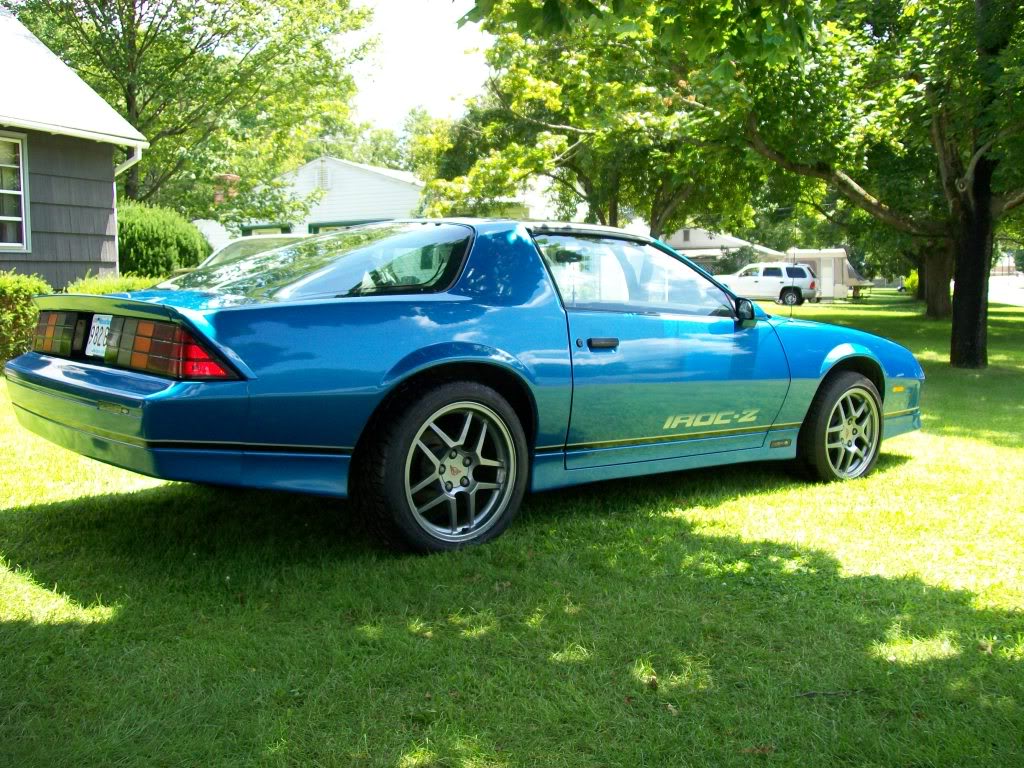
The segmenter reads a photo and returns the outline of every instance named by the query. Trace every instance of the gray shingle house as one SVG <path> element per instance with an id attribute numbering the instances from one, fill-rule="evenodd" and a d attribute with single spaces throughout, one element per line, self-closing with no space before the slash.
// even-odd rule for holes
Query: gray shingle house
<path id="1" fill-rule="evenodd" d="M 147 140 L 7 11 L 0 9 L 0 71 L 19 74 L 6 80 L 0 102 L 0 269 L 39 274 L 58 288 L 85 274 L 115 274 L 117 267 L 115 176 L 139 160 Z M 132 152 L 126 161 L 116 166 L 119 146 Z"/>

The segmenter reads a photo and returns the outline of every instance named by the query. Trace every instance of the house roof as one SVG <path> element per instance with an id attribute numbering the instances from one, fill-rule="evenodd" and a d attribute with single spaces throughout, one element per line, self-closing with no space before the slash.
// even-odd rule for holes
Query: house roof
<path id="1" fill-rule="evenodd" d="M 408 184 L 421 188 L 426 185 L 411 172 L 359 163 L 339 158 L 332 156 L 326 155 L 307 163 L 307 165 L 318 162 L 324 159 L 329 160 L 335 163 L 355 168 L 390 178 Z"/>
<path id="2" fill-rule="evenodd" d="M 105 143 L 137 147 L 148 147 L 147 139 L 133 127 L 8 11 L 0 9 L 0 71 L 7 73 L 0 103 L 0 124 L 11 127 L 77 137 Z"/>

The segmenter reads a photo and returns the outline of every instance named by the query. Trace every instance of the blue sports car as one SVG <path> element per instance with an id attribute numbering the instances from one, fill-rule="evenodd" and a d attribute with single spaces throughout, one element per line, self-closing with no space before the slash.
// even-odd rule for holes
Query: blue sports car
<path id="1" fill-rule="evenodd" d="M 420 551 L 445 550 L 492 539 L 511 523 L 527 490 L 539 491 L 593 481 L 749 461 L 792 460 L 818 480 L 853 479 L 871 471 L 882 439 L 919 428 L 922 369 L 908 349 L 857 330 L 770 316 L 658 241 L 609 228 L 584 225 L 470 220 L 390 221 L 352 228 L 191 272 L 146 291 L 106 296 L 57 295 L 38 298 L 40 315 L 33 349 L 4 367 L 17 416 L 24 426 L 61 446 L 107 463 L 166 479 L 305 492 L 354 499 L 390 541 Z"/>

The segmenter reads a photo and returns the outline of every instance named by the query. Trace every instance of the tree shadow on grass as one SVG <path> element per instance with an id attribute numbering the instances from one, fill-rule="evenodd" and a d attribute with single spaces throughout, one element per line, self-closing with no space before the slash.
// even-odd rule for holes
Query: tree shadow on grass
<path id="1" fill-rule="evenodd" d="M 321 499 L 205 489 L 184 484 L 9 510 L 0 520 L 0 551 L 11 569 L 12 598 L 49 600 L 56 613 L 0 623 L 0 763 L 15 765 L 303 764 L 342 765 L 749 765 L 758 759 L 781 765 L 1019 765 L 1024 757 L 1024 616 L 976 607 L 970 593 L 929 586 L 917 579 L 844 574 L 837 560 L 821 550 L 698 532 L 675 508 L 672 476 L 534 497 L 514 529 L 488 546 L 433 558 L 382 554 L 354 531 L 351 513 Z M 688 472 L 686 487 L 723 484 L 725 497 L 747 482 L 785 484 L 772 467 Z M 99 600 L 110 611 L 98 620 L 76 618 Z"/>

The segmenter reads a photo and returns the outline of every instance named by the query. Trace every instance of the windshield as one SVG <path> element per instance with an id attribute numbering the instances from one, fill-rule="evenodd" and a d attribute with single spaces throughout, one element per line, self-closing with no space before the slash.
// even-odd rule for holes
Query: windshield
<path id="1" fill-rule="evenodd" d="M 281 237 L 264 237 L 237 240 L 228 244 L 210 256 L 204 266 L 219 264 L 238 258 L 250 256 L 295 242 L 299 238 L 295 236 L 285 236 Z"/>
<path id="2" fill-rule="evenodd" d="M 328 296 L 344 297 L 388 293 L 419 293 L 445 290 L 455 279 L 468 249 L 472 229 L 463 225 L 423 222 L 387 222 L 352 228 L 320 237 L 302 240 L 278 249 L 202 267 L 192 272 L 161 284 L 160 288 L 202 290 L 259 298 L 286 300 Z"/>

